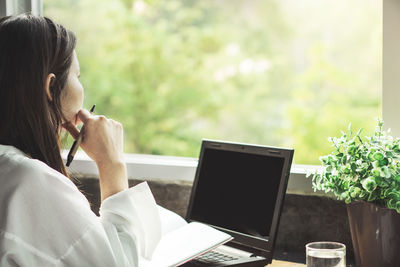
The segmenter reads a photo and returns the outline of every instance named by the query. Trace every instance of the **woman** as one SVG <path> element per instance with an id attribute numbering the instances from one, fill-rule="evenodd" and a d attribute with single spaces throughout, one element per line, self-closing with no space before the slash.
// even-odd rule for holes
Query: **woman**
<path id="1" fill-rule="evenodd" d="M 121 124 L 105 117 L 92 115 L 86 110 L 81 109 L 83 100 L 83 88 L 79 81 L 79 63 L 74 49 L 76 41 L 74 34 L 47 18 L 27 15 L 0 18 L 0 112 L 1 116 L 0 137 L 0 266 L 138 266 L 138 259 L 142 256 L 146 258 L 150 257 L 161 235 L 160 216 L 153 197 L 146 183 L 128 189 L 126 169 L 123 159 L 123 132 Z M 69 178 L 60 154 L 60 131 L 65 128 L 76 138 L 79 132 L 75 125 L 81 122 L 86 126 L 81 147 L 96 162 L 99 173 L 102 203 L 99 218 L 91 211 L 89 203 Z"/>

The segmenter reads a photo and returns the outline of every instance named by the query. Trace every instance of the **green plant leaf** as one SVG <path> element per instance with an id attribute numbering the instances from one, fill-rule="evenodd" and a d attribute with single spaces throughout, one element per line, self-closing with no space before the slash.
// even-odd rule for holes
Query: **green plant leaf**
<path id="1" fill-rule="evenodd" d="M 382 130 L 383 122 L 378 119 L 378 124 L 375 129 L 375 133 L 371 136 L 365 136 L 364 140 L 360 137 L 361 129 L 359 129 L 354 137 L 350 123 L 347 133 L 342 131 L 342 136 L 338 137 L 331 137 L 327 139 L 334 145 L 334 149 L 330 154 L 320 157 L 320 161 L 325 168 L 320 174 L 314 173 L 313 180 L 313 186 L 314 190 L 321 190 L 327 192 L 333 192 L 338 199 L 349 203 L 355 200 L 363 200 L 386 206 L 400 211 L 400 139 L 391 137 L 388 132 Z"/>
<path id="2" fill-rule="evenodd" d="M 378 152 L 376 152 L 375 154 L 374 152 L 373 158 L 378 161 L 383 160 L 384 159 L 384 155 L 382 153 Z"/>

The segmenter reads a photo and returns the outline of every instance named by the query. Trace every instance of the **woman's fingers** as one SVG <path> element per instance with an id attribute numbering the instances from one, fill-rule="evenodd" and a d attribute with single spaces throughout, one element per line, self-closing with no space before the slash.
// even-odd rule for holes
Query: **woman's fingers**
<path id="1" fill-rule="evenodd" d="M 92 115 L 86 110 L 80 110 L 78 116 L 84 124 L 84 134 L 81 145 L 83 149 L 88 155 L 91 158 L 98 164 L 106 165 L 110 163 L 121 162 L 123 161 L 123 126 L 118 122 L 101 115 Z"/>
<path id="2" fill-rule="evenodd" d="M 72 135 L 74 139 L 77 139 L 79 135 L 80 132 L 79 131 L 76 127 L 76 126 L 71 123 L 72 122 L 67 122 L 62 125 L 71 135 Z"/>

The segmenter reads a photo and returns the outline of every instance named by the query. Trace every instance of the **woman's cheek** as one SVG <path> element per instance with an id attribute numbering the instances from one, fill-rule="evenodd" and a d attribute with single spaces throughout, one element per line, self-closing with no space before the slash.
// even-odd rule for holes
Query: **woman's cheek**
<path id="1" fill-rule="evenodd" d="M 83 103 L 84 94 L 83 93 L 83 88 L 78 79 L 77 78 L 75 79 L 71 79 L 65 89 L 65 94 L 63 95 L 62 102 L 62 109 L 65 116 L 67 120 L 71 122 L 76 124 L 77 120 L 77 114 L 82 107 Z"/>

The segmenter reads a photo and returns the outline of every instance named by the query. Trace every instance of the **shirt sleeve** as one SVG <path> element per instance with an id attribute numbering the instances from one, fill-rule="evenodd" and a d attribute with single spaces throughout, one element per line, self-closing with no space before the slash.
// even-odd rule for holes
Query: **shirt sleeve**
<path id="1" fill-rule="evenodd" d="M 19 168 L 12 172 L 8 173 L 10 183 L 6 184 L 5 192 L 9 192 L 1 198 L 8 206 L 9 213 L 2 219 L 7 218 L 7 227 L 0 229 L 0 249 L 1 263 L 8 262 L 19 263 L 15 266 L 47 266 L 72 267 L 76 266 L 117 267 L 139 267 L 139 258 L 150 258 L 161 237 L 161 225 L 159 211 L 153 196 L 146 182 L 113 195 L 104 200 L 100 208 L 100 216 L 96 216 L 91 210 L 88 201 L 73 183 L 69 179 L 42 163 L 31 162 L 29 166 Z"/>
<path id="2" fill-rule="evenodd" d="M 100 208 L 100 214 L 103 224 L 111 224 L 120 232 L 126 231 L 133 234 L 139 250 L 140 255 L 147 259 L 151 259 L 151 256 L 155 249 L 161 237 L 161 222 L 159 213 L 159 209 L 149 188 L 147 182 L 142 183 L 124 191 L 111 196 L 104 200 Z"/>
<path id="3" fill-rule="evenodd" d="M 161 237 L 161 223 L 157 205 L 146 182 L 144 182 L 136 186 L 111 196 L 104 200 L 100 208 L 100 216 L 98 225 L 92 225 L 82 236 L 82 238 L 71 247 L 71 251 L 64 259 L 65 266 L 139 266 L 139 256 L 149 260 L 153 252 Z M 90 251 L 92 248 L 95 255 L 91 255 Z"/>

